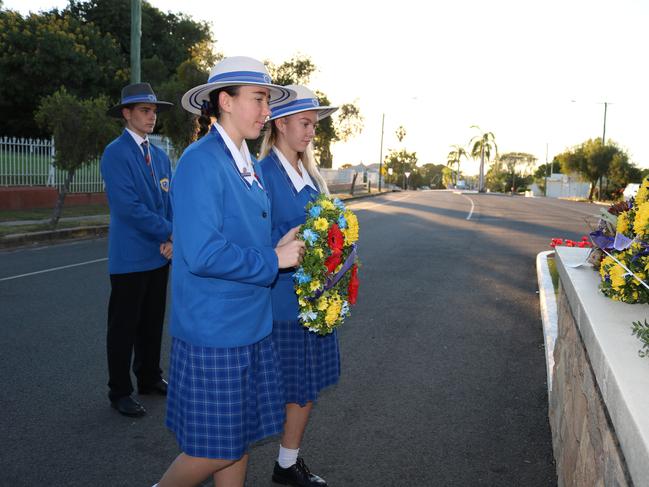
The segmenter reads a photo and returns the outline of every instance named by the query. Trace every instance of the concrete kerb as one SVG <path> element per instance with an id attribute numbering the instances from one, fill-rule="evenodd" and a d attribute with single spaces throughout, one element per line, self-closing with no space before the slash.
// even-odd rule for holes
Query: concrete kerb
<path id="1" fill-rule="evenodd" d="M 10 249 L 35 244 L 44 244 L 53 243 L 61 240 L 99 238 L 107 235 L 109 226 L 107 225 L 84 226 L 34 232 L 30 232 L 8 235 L 0 238 L 0 249 Z M 344 201 L 348 201 L 388 194 L 391 192 L 385 191 L 380 192 L 370 193 L 344 197 Z M 77 220 L 82 220 L 89 217 L 78 217 Z M 331 195 L 340 197 L 345 195 Z"/>
<path id="2" fill-rule="evenodd" d="M 30 232 L 25 233 L 8 235 L 0 238 L 0 249 L 10 249 L 35 244 L 45 244 L 57 242 L 62 240 L 98 238 L 106 236 L 108 232 L 108 225 L 98 225 L 94 226 L 85 226 L 52 230 L 48 231 Z"/>
<path id="3" fill-rule="evenodd" d="M 546 360 L 547 381 L 548 395 L 552 390 L 552 376 L 554 364 L 554 358 L 553 353 L 558 331 L 558 319 L 557 302 L 548 262 L 548 258 L 554 255 L 554 251 L 545 251 L 538 254 L 536 258 L 536 263 L 541 315 L 543 330 Z"/>

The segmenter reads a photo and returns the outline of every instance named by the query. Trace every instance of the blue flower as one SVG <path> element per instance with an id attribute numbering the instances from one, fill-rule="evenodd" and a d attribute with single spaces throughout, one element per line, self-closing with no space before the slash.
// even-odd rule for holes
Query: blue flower
<path id="1" fill-rule="evenodd" d="M 347 227 L 347 223 L 345 218 L 344 215 L 341 214 L 338 219 L 338 225 L 341 230 L 346 229 Z"/>
<path id="2" fill-rule="evenodd" d="M 323 207 L 315 205 L 317 206 L 312 206 L 309 211 L 309 213 L 311 217 L 316 218 L 320 215 L 322 211 L 322 208 Z"/>
<path id="3" fill-rule="evenodd" d="M 339 210 L 344 211 L 346 209 L 344 204 L 339 198 L 335 198 L 333 201 L 334 204 Z"/>
<path id="4" fill-rule="evenodd" d="M 310 246 L 314 245 L 318 238 L 318 234 L 312 230 L 310 229 L 305 229 L 302 233 L 303 238 L 305 242 L 307 242 Z"/>
<path id="5" fill-rule="evenodd" d="M 311 281 L 311 277 L 307 274 L 304 273 L 304 270 L 301 266 L 296 273 L 293 276 L 297 281 L 299 284 L 303 284 L 308 283 Z"/>

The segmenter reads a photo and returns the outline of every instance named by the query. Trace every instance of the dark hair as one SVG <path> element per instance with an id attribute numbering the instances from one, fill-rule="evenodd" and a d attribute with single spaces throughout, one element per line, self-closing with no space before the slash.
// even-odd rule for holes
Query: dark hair
<path id="1" fill-rule="evenodd" d="M 221 117 L 220 109 L 218 101 L 220 92 L 224 91 L 229 95 L 233 97 L 239 94 L 239 86 L 227 86 L 211 91 L 209 94 L 209 101 L 204 101 L 201 110 L 201 114 L 197 119 L 197 138 L 200 138 L 209 132 L 213 116 L 218 121 Z"/>

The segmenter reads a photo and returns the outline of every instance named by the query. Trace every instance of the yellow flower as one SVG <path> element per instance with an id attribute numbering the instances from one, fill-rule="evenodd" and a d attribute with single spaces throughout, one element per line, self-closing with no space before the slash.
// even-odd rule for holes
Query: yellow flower
<path id="1" fill-rule="evenodd" d="M 610 270 L 611 286 L 616 290 L 620 290 L 626 283 L 624 276 L 627 272 L 619 265 L 614 265 Z"/>
<path id="2" fill-rule="evenodd" d="M 342 306 L 341 299 L 338 297 L 331 298 L 329 307 L 326 312 L 325 321 L 327 325 L 332 326 L 339 318 Z"/>
<path id="3" fill-rule="evenodd" d="M 298 300 L 300 306 L 305 307 L 303 306 L 307 306 L 308 302 L 304 299 L 300 298 Z"/>
<path id="4" fill-rule="evenodd" d="M 638 237 L 643 237 L 649 234 L 649 201 L 639 205 L 636 211 L 636 215 L 634 221 L 634 228 Z"/>
<path id="5" fill-rule="evenodd" d="M 328 199 L 323 199 L 320 202 L 321 207 L 325 210 L 330 210 L 334 209 L 334 206 L 332 202 Z"/>
<path id="6" fill-rule="evenodd" d="M 649 176 L 643 180 L 635 197 L 635 204 L 640 205 L 649 201 Z"/>
<path id="7" fill-rule="evenodd" d="M 317 248 L 313 250 L 313 252 L 317 257 L 322 258 L 324 257 L 324 254 L 322 249 L 321 248 Z"/>
<path id="8" fill-rule="evenodd" d="M 617 227 L 616 229 L 617 233 L 626 234 L 630 231 L 630 226 L 629 213 L 630 212 L 626 211 L 619 214 L 617 218 Z"/>
<path id="9" fill-rule="evenodd" d="M 328 229 L 328 223 L 326 219 L 321 217 L 314 220 L 313 225 L 316 230 L 320 231 L 324 231 Z"/>
<path id="10" fill-rule="evenodd" d="M 343 232 L 345 239 L 345 244 L 352 244 L 358 240 L 359 234 L 358 236 L 359 231 L 358 222 L 357 218 L 353 212 L 346 210 L 344 216 L 347 223 L 347 228 Z"/>
<path id="11" fill-rule="evenodd" d="M 327 298 L 323 297 L 322 297 L 318 299 L 316 303 L 317 308 L 319 311 L 323 311 L 327 309 L 328 305 L 328 301 Z"/>
<path id="12" fill-rule="evenodd" d="M 299 295 L 302 293 L 302 289 L 298 287 L 298 288 L 295 289 L 296 294 Z"/>
<path id="13" fill-rule="evenodd" d="M 310 291 L 315 291 L 319 289 L 320 287 L 320 282 L 317 280 L 313 280 L 310 284 Z"/>

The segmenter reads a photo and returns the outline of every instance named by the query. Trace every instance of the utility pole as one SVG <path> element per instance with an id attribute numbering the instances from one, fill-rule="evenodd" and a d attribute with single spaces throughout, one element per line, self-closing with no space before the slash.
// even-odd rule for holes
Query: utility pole
<path id="1" fill-rule="evenodd" d="M 604 106 L 603 130 L 602 140 L 602 144 L 603 148 L 606 144 L 606 140 L 605 138 L 606 132 L 606 128 L 607 108 L 608 102 L 604 101 L 606 102 L 603 102 Z M 600 176 L 599 181 L 599 198 L 601 201 L 602 197 L 602 184 L 603 176 Z"/>
<path id="2" fill-rule="evenodd" d="M 383 161 L 382 155 L 383 145 L 384 129 L 384 125 L 385 115 L 384 113 L 382 114 L 381 137 L 380 153 L 379 170 L 379 179 L 378 188 L 379 194 L 381 191 L 382 169 L 382 159 Z"/>
<path id="3" fill-rule="evenodd" d="M 141 42 L 141 0 L 131 0 L 131 83 L 139 83 L 141 79 L 140 50 Z"/>

